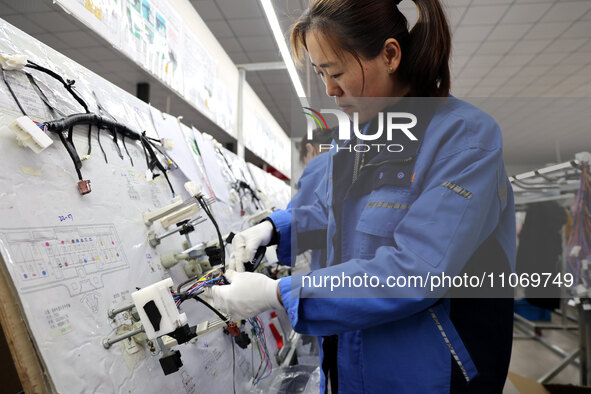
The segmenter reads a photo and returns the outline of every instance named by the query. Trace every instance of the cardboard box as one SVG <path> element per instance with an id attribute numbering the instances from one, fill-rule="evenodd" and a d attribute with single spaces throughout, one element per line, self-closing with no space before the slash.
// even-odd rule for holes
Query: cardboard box
<path id="1" fill-rule="evenodd" d="M 541 384 L 531 379 L 509 372 L 508 377 L 518 391 L 522 394 L 580 394 L 591 393 L 591 387 L 583 387 L 571 385 L 551 384 Z"/>

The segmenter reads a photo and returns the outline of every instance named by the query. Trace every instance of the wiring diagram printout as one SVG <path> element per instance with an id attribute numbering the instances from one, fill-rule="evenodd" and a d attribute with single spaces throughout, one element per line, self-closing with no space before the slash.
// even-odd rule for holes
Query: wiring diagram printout
<path id="1" fill-rule="evenodd" d="M 204 169 L 207 174 L 213 191 L 216 198 L 221 201 L 227 202 L 230 200 L 228 186 L 224 181 L 221 168 L 219 166 L 213 142 L 200 134 L 197 130 L 193 129 L 193 133 L 201 155 L 204 165 Z"/>
<path id="2" fill-rule="evenodd" d="M 291 198 L 291 190 L 290 186 L 267 173 L 250 163 L 247 163 L 248 169 L 253 178 L 258 189 L 264 192 L 264 196 L 268 201 L 268 205 L 280 209 L 284 209 Z"/>
<path id="3" fill-rule="evenodd" d="M 57 0 L 57 2 L 79 18 L 84 23 L 117 47 L 120 45 L 120 26 L 122 22 L 122 11 L 121 0 Z"/>
<path id="4" fill-rule="evenodd" d="M 184 93 L 187 101 L 198 108 L 210 117 L 214 118 L 214 110 L 217 111 L 223 108 L 213 108 L 213 102 L 216 74 L 217 63 L 200 41 L 192 32 L 185 28 L 183 31 L 183 43 L 184 51 L 181 59 L 183 68 L 184 84 Z"/>
<path id="5" fill-rule="evenodd" d="M 160 353 L 144 341 L 124 340 L 105 350 L 103 339 L 132 331 L 131 317 L 125 312 L 109 320 L 107 313 L 111 309 L 131 304 L 131 292 L 169 277 L 177 284 L 188 278 L 180 264 L 166 271 L 159 261 L 163 253 L 182 251 L 183 238 L 177 235 L 165 238 L 156 249 L 148 245 L 147 234 L 150 229 L 160 234 L 165 231 L 158 222 L 148 229 L 141 214 L 172 203 L 173 195 L 163 175 L 149 182 L 146 176 L 147 169 L 142 147 L 134 141 L 115 141 L 106 133 L 101 133 L 102 149 L 98 145 L 96 127 L 91 134 L 92 151 L 82 167 L 83 177 L 91 181 L 92 193 L 82 196 L 78 191 L 76 183 L 78 179 L 71 159 L 56 135 L 50 135 L 54 143 L 39 154 L 17 145 L 15 135 L 8 128 L 0 128 L 0 155 L 3 159 L 3 170 L 0 174 L 0 251 L 3 263 L 1 268 L 10 276 L 22 307 L 26 323 L 56 391 L 60 393 L 195 393 L 232 392 L 233 379 L 238 393 L 252 390 L 250 380 L 259 360 L 252 361 L 251 349 L 242 350 L 236 346 L 233 353 L 231 338 L 219 330 L 198 338 L 197 342 L 174 347 L 181 352 L 183 367 L 177 372 L 165 377 L 159 363 Z M 99 78 L 93 78 L 92 83 L 97 91 L 113 94 L 100 94 L 103 108 L 115 108 L 117 102 L 133 103 L 131 96 Z M 227 233 L 242 220 L 225 203 L 217 202 L 211 207 L 219 220 L 221 231 Z M 10 42 L 20 42 L 31 53 L 38 52 L 41 44 L 0 20 L 0 34 L 9 34 Z M 215 319 L 215 315 L 198 303 L 186 303 L 181 306 L 191 325 Z M 58 53 L 45 47 L 33 61 L 43 64 L 52 64 L 58 72 L 67 61 Z M 216 235 L 211 222 L 198 225 L 190 237 L 193 244 L 214 240 Z M 15 105 L 4 97 L 0 102 L 0 125 L 7 125 L 21 114 L 15 111 Z M 186 178 L 181 169 L 170 172 L 170 181 L 177 195 L 184 199 L 188 197 L 182 188 Z M 87 127 L 74 129 L 74 144 L 79 152 L 87 153 Z M 27 84 L 14 82 L 13 88 L 17 97 L 28 97 Z M 79 79 L 80 91 L 91 107 L 96 108 L 93 97 Z M 50 91 L 62 92 L 60 83 L 41 85 L 51 100 Z M 37 102 L 32 110 L 41 122 L 47 114 Z M 0 52 L 9 50 L 9 40 L 4 36 L 0 41 Z M 67 115 L 73 111 L 56 100 L 54 104 Z M 276 346 L 267 331 L 270 352 L 274 353 Z M 70 68 L 64 67 L 64 78 L 73 78 Z"/>
<path id="6" fill-rule="evenodd" d="M 182 71 L 179 59 L 181 51 L 181 34 L 182 19 L 165 0 L 121 0 L 125 17 L 123 27 L 121 31 L 121 49 L 129 56 L 148 70 L 153 73 L 174 90 L 182 94 Z"/>
<path id="7" fill-rule="evenodd" d="M 228 88 L 226 84 L 218 79 L 216 79 L 216 84 L 214 90 L 214 106 L 216 114 L 216 123 L 234 137 L 236 137 L 234 128 L 236 107 L 237 104 L 231 93 L 232 90 Z"/>

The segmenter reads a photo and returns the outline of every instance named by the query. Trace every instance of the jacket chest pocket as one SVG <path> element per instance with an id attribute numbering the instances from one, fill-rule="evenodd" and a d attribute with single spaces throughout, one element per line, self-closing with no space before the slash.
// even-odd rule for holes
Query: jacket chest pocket
<path id="1" fill-rule="evenodd" d="M 361 215 L 356 227 L 356 255 L 362 258 L 369 258 L 373 257 L 380 246 L 396 246 L 395 237 L 395 230 L 401 220 L 407 213 L 412 204 L 413 198 L 408 188 L 403 188 L 392 186 L 384 186 L 371 192 L 364 207 L 361 212 Z"/>

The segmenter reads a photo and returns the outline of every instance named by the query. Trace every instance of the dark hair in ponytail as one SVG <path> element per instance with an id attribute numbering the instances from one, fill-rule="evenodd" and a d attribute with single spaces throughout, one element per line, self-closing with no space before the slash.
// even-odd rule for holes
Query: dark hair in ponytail
<path id="1" fill-rule="evenodd" d="M 307 149 L 306 145 L 309 143 L 318 148 L 324 144 L 330 144 L 335 137 L 334 130 L 326 130 L 318 128 L 313 130 L 312 138 L 310 141 L 305 135 L 298 144 L 300 162 L 303 163 L 305 158 L 307 154 Z"/>
<path id="2" fill-rule="evenodd" d="M 291 44 L 294 55 L 302 63 L 307 50 L 306 35 L 309 31 L 316 30 L 330 40 L 336 52 L 344 51 L 353 55 L 360 63 L 360 58 L 373 59 L 381 53 L 385 41 L 390 38 L 397 39 L 402 50 L 402 59 L 397 73 L 400 80 L 409 84 L 412 96 L 421 97 L 448 97 L 450 89 L 450 79 L 449 61 L 451 50 L 451 35 L 445 13 L 439 0 L 413 0 L 418 8 L 418 21 L 409 33 L 407 19 L 398 9 L 396 0 L 313 0 L 311 5 L 291 28 Z"/>

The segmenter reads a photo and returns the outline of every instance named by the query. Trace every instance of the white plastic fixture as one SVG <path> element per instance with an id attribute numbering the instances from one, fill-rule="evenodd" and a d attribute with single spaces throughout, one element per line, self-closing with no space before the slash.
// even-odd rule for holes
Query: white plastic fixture
<path id="1" fill-rule="evenodd" d="M 146 334 L 149 339 L 153 340 L 157 338 L 170 333 L 187 323 L 187 318 L 185 313 L 180 314 L 172 297 L 170 290 L 174 284 L 171 277 L 137 291 L 131 294 L 133 300 Z"/>
<path id="2" fill-rule="evenodd" d="M 18 118 L 7 127 L 16 134 L 17 140 L 19 144 L 28 147 L 38 154 L 48 147 L 53 143 L 53 140 L 48 136 L 27 116 L 23 116 Z"/>

